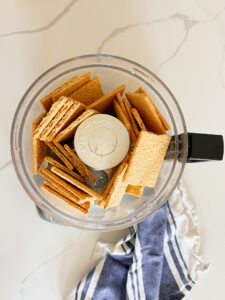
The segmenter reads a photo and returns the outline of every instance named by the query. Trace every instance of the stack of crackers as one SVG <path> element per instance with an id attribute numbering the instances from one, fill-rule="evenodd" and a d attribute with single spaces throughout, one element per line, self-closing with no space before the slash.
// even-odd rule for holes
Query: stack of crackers
<path id="1" fill-rule="evenodd" d="M 32 124 L 33 168 L 34 174 L 40 174 L 44 179 L 42 189 L 85 214 L 89 211 L 91 203 L 96 203 L 105 209 L 111 208 L 119 205 L 124 194 L 127 193 L 139 197 L 141 196 L 145 186 L 154 187 L 159 173 L 171 138 L 166 132 L 170 127 L 152 100 L 142 87 L 133 93 L 126 93 L 126 97 L 122 97 L 126 86 L 122 85 L 111 92 L 104 95 L 99 77 L 90 78 L 90 71 L 80 76 L 74 76 L 42 99 L 40 102 L 45 111 Z M 90 170 L 78 157 L 73 146 L 73 139 L 77 128 L 86 118 L 99 113 L 113 114 L 125 125 L 130 137 L 130 151 L 115 171 L 103 193 L 99 193 L 87 185 L 86 177 L 95 183 L 96 179 Z"/>

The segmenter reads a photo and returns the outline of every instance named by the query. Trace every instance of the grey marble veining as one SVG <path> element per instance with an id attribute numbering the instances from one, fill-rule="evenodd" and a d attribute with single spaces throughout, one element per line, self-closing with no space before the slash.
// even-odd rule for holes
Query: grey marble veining
<path id="1" fill-rule="evenodd" d="M 157 69 L 156 72 L 158 74 L 163 66 L 173 59 L 177 54 L 183 46 L 187 39 L 191 29 L 197 22 L 197 21 L 193 19 L 188 16 L 180 14 L 176 14 L 172 16 L 171 17 L 172 20 L 176 20 L 177 19 L 183 23 L 184 29 L 184 35 L 182 39 L 179 43 L 177 47 L 174 52 L 161 63 Z"/>
<path id="2" fill-rule="evenodd" d="M 6 168 L 12 164 L 12 160 L 10 160 L 6 161 L 3 165 L 0 166 L 0 172 L 4 170 Z"/>
<path id="3" fill-rule="evenodd" d="M 215 20 L 221 16 L 225 11 L 225 5 L 216 15 L 215 13 L 215 17 L 214 15 L 210 20 L 211 21 Z"/>
<path id="4" fill-rule="evenodd" d="M 222 8 L 217 14 L 208 20 L 197 20 L 190 17 L 186 15 L 178 14 L 174 14 L 174 15 L 170 17 L 175 20 L 176 19 L 181 20 L 179 21 L 183 22 L 184 28 L 184 34 L 183 38 L 178 45 L 173 54 L 172 54 L 168 57 L 161 63 L 156 71 L 156 73 L 159 73 L 160 69 L 167 63 L 177 55 L 177 54 L 183 46 L 186 41 L 188 38 L 190 32 L 193 27 L 198 24 L 206 24 L 214 21 L 224 13 L 225 9 L 225 7 Z"/>
<path id="5" fill-rule="evenodd" d="M 45 25 L 35 29 L 25 30 L 18 31 L 14 31 L 6 33 L 0 35 L 0 38 L 2 38 L 15 35 L 25 34 L 29 34 L 36 33 L 47 30 L 48 29 L 53 26 L 60 21 L 60 19 L 66 15 L 69 12 L 76 2 L 80 1 L 78 0 L 71 0 L 65 7 L 62 11 L 61 11 L 51 20 Z"/>
<path id="6" fill-rule="evenodd" d="M 152 21 L 136 23 L 127 25 L 122 27 L 118 27 L 113 30 L 101 43 L 98 47 L 97 49 L 97 53 L 100 54 L 101 54 L 104 47 L 106 43 L 107 43 L 120 34 L 129 30 L 136 27 L 144 25 L 148 26 L 152 26 L 151 25 L 164 22 L 170 19 L 170 17 L 165 17 L 167 18 L 157 19 Z"/>
<path id="7" fill-rule="evenodd" d="M 173 53 L 163 61 L 160 64 L 156 71 L 158 74 L 162 67 L 174 58 L 183 46 L 186 41 L 193 26 L 197 24 L 201 24 L 208 23 L 214 21 L 224 13 L 225 9 L 225 7 L 223 7 L 217 14 L 208 20 L 196 20 L 192 18 L 189 16 L 181 14 L 174 14 L 168 17 L 147 22 L 143 22 L 131 24 L 122 27 L 118 27 L 113 30 L 101 43 L 98 47 L 97 50 L 97 54 L 101 54 L 106 43 L 107 43 L 113 39 L 120 34 L 121 34 L 131 29 L 142 25 L 151 26 L 151 25 L 161 23 L 170 20 L 178 20 L 182 22 L 184 27 L 184 35 L 182 39 Z"/>

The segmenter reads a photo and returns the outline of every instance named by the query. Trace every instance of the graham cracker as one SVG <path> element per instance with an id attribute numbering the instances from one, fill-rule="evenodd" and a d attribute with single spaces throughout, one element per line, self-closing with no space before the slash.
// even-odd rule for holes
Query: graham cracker
<path id="1" fill-rule="evenodd" d="M 128 116 L 134 132 L 137 138 L 139 135 L 139 131 L 135 121 L 131 112 L 131 109 L 126 99 L 126 98 L 121 99 L 123 100 L 124 106 L 126 110 Z"/>
<path id="2" fill-rule="evenodd" d="M 85 178 L 81 177 L 80 175 L 73 171 L 69 169 L 54 159 L 48 156 L 47 155 L 44 159 L 45 162 L 46 160 L 46 162 L 51 164 L 51 165 L 56 167 L 62 170 L 72 176 L 80 181 L 85 183 L 86 182 Z"/>
<path id="3" fill-rule="evenodd" d="M 84 208 L 77 204 L 71 201 L 64 196 L 54 190 L 47 185 L 45 184 L 44 184 L 40 187 L 52 195 L 62 200 L 68 204 L 69 205 L 79 210 L 80 211 L 85 214 L 88 214 L 89 208 Z"/>
<path id="4" fill-rule="evenodd" d="M 93 103 L 94 101 L 98 99 L 104 95 L 102 88 L 101 83 L 98 77 L 95 77 L 90 81 L 77 90 L 70 94 L 70 97 L 88 106 L 89 105 Z"/>
<path id="5" fill-rule="evenodd" d="M 127 168 L 128 164 L 126 163 L 122 163 L 119 167 L 114 180 L 111 188 L 109 192 L 104 205 L 104 209 L 110 208 L 119 205 L 125 192 L 127 187 L 127 183 L 125 182 L 123 182 L 123 177 Z"/>
<path id="6" fill-rule="evenodd" d="M 77 203 L 81 200 L 80 199 L 68 190 L 61 185 L 57 183 L 57 182 L 40 170 L 40 175 L 44 177 L 46 181 L 48 181 L 49 185 L 50 183 L 51 185 L 50 187 L 58 192 L 69 199 L 70 200 L 76 203 Z"/>
<path id="7" fill-rule="evenodd" d="M 87 167 L 80 159 L 75 153 L 69 146 L 65 144 L 64 147 L 66 151 L 70 154 L 76 164 L 77 171 L 78 169 L 78 168 L 83 170 L 86 176 L 90 178 L 91 181 L 96 182 L 96 178 L 95 177 L 90 171 Z"/>
<path id="8" fill-rule="evenodd" d="M 46 144 L 38 139 L 36 139 L 32 138 L 32 145 L 33 163 L 33 170 L 34 174 L 37 174 L 43 161 L 45 156 L 47 152 L 47 148 Z M 34 132 L 46 114 L 44 113 L 43 113 L 37 117 L 32 123 L 32 132 Z"/>
<path id="9" fill-rule="evenodd" d="M 103 96 L 99 99 L 95 101 L 95 102 L 88 106 L 89 109 L 94 109 L 102 113 L 108 113 L 112 111 L 113 107 L 113 100 L 118 92 L 119 93 L 122 95 L 126 87 L 125 85 L 122 85 L 113 91 Z"/>
<path id="10" fill-rule="evenodd" d="M 40 135 L 43 131 L 55 117 L 60 110 L 65 104 L 67 102 L 67 98 L 63 98 L 63 99 L 58 101 L 52 105 L 50 110 L 42 120 L 41 122 L 36 129 L 33 134 L 33 138 L 35 139 L 39 138 Z"/>
<path id="11" fill-rule="evenodd" d="M 47 146 L 54 152 L 67 167 L 71 170 L 75 169 L 74 168 L 72 164 L 70 162 L 58 149 L 52 142 L 46 142 Z"/>
<path id="12" fill-rule="evenodd" d="M 73 103 L 74 103 L 69 109 L 63 117 L 56 125 L 51 131 L 46 138 L 47 141 L 52 141 L 58 133 L 64 129 L 66 127 L 73 121 L 82 113 L 85 111 L 85 106 L 79 102 L 74 100 L 73 99 Z"/>
<path id="13" fill-rule="evenodd" d="M 156 111 L 154 106 L 147 96 L 142 93 L 126 93 L 126 95 L 128 99 L 131 104 L 131 106 L 136 108 L 144 122 L 147 129 L 157 134 L 165 134 L 165 129 Z"/>
<path id="14" fill-rule="evenodd" d="M 68 81 L 59 87 L 54 91 L 52 93 L 52 98 L 53 102 L 57 101 L 61 96 L 67 96 L 71 94 L 74 91 L 78 89 L 85 84 L 90 80 L 90 72 L 88 72 L 77 78 L 74 78 Z"/>
<path id="15" fill-rule="evenodd" d="M 129 121 L 126 117 L 118 102 L 114 98 L 113 102 L 116 115 L 119 120 L 123 123 L 127 130 L 129 134 L 132 144 L 135 144 L 136 140 L 136 137 L 133 131 L 132 129 L 131 131 L 131 125 Z"/>
<path id="16" fill-rule="evenodd" d="M 127 163 L 130 159 L 130 154 L 128 152 L 127 154 L 123 160 L 122 159 L 122 163 Z"/>
<path id="17" fill-rule="evenodd" d="M 82 122 L 87 118 L 97 113 L 99 113 L 98 112 L 92 109 L 88 109 L 83 113 L 68 126 L 57 135 L 54 140 L 56 142 L 61 142 L 67 140 L 73 136 L 76 130 L 76 129 L 79 125 Z"/>
<path id="18" fill-rule="evenodd" d="M 55 116 L 52 120 L 45 128 L 42 132 L 39 137 L 39 139 L 44 140 L 46 140 L 46 138 L 49 134 L 51 132 L 64 116 L 73 104 L 73 100 L 70 99 L 66 97 L 62 96 L 63 97 L 60 97 L 59 101 L 63 101 L 61 100 L 66 99 L 66 102 L 60 110 Z"/>
<path id="19" fill-rule="evenodd" d="M 64 192 L 62 192 L 61 186 L 56 184 L 54 181 L 51 182 L 47 180 L 44 180 L 43 184 L 47 185 L 49 187 L 57 192 L 61 194 L 67 198 L 71 201 L 75 203 L 81 207 L 85 209 L 89 209 L 90 207 L 90 198 L 88 201 L 84 202 L 78 202 L 73 200 L 75 196 L 71 193 L 65 189 L 64 188 Z M 65 195 L 64 193 L 65 191 Z"/>
<path id="20" fill-rule="evenodd" d="M 81 167 L 81 165 L 76 158 L 75 152 L 71 149 L 70 148 L 68 145 L 64 145 L 64 151 L 70 156 L 72 163 L 77 170 L 83 178 L 84 177 L 86 176 L 86 173 L 83 167 L 82 165 Z M 73 156 L 69 153 L 73 153 L 74 154 Z M 67 150 L 70 149 L 69 151 Z"/>
<path id="21" fill-rule="evenodd" d="M 117 177 L 119 170 L 119 166 L 111 178 L 107 186 L 106 185 L 106 189 L 104 191 L 103 196 L 102 194 L 103 197 L 98 203 L 97 205 L 104 208 L 106 201 L 107 198 L 110 191 L 112 187 L 116 177 Z M 126 157 L 127 159 L 127 156 Z"/>
<path id="22" fill-rule="evenodd" d="M 73 160 L 71 156 L 64 148 L 61 144 L 57 142 L 53 142 L 53 143 L 57 148 L 66 158 L 73 166 L 74 167 L 76 167 Z M 84 175 L 82 174 L 80 175 L 84 177 Z"/>
<path id="23" fill-rule="evenodd" d="M 40 172 L 40 176 L 41 174 L 44 178 L 48 179 L 48 177 L 49 177 L 57 183 L 68 190 L 70 192 L 80 199 L 79 203 L 80 201 L 81 203 L 84 199 L 86 201 L 87 198 L 89 198 L 91 199 L 92 197 L 82 190 L 72 185 L 67 181 L 63 179 L 59 176 L 54 173 L 50 170 L 46 168 L 42 168 Z M 52 168 L 54 168 L 53 166 Z"/>
<path id="24" fill-rule="evenodd" d="M 119 119 L 124 125 L 128 131 L 129 134 L 131 139 L 132 144 L 134 145 L 136 141 L 136 136 L 134 132 L 128 116 L 126 112 L 125 107 L 120 94 L 118 92 L 117 96 L 117 100 L 113 99 L 114 107 L 116 115 Z M 118 100 L 119 99 L 121 100 Z"/>
<path id="25" fill-rule="evenodd" d="M 125 106 L 120 93 L 117 93 L 116 96 L 118 102 L 120 106 L 128 121 L 129 121 L 129 117 L 126 110 Z"/>
<path id="26" fill-rule="evenodd" d="M 120 106 L 117 100 L 114 99 L 113 102 L 116 115 L 119 120 L 123 123 L 129 133 L 131 127 L 130 123 Z"/>
<path id="27" fill-rule="evenodd" d="M 144 123 L 139 114 L 136 108 L 131 108 L 132 115 L 133 115 L 140 129 L 140 130 L 144 131 L 148 131 L 147 130 Z"/>
<path id="28" fill-rule="evenodd" d="M 128 185 L 126 191 L 127 194 L 129 194 L 133 195 L 137 197 L 141 197 L 142 193 L 143 193 L 144 187 L 139 185 Z"/>
<path id="29" fill-rule="evenodd" d="M 93 196 L 100 200 L 101 198 L 102 200 L 102 196 L 97 193 L 97 192 L 86 185 L 80 182 L 71 176 L 67 174 L 59 169 L 55 167 L 52 167 L 52 172 L 53 172 L 65 180 L 69 182 L 88 194 Z"/>
<path id="30" fill-rule="evenodd" d="M 75 76 L 71 78 L 56 89 L 54 90 L 50 93 L 40 100 L 40 102 L 42 106 L 45 110 L 46 111 L 48 112 L 50 109 L 53 103 L 52 96 L 54 92 L 61 89 L 63 90 L 63 87 L 70 84 L 70 82 L 72 82 L 78 78 L 78 76 Z M 63 96 L 67 96 L 65 95 L 60 95 Z"/>
<path id="31" fill-rule="evenodd" d="M 43 113 L 39 115 L 32 123 L 32 134 L 34 132 L 43 119 L 46 115 L 46 113 Z"/>
<path id="32" fill-rule="evenodd" d="M 50 109 L 53 103 L 52 98 L 51 92 L 50 94 L 49 94 L 40 100 L 40 102 L 45 111 L 48 112 Z"/>
<path id="33" fill-rule="evenodd" d="M 146 131 L 141 131 L 131 156 L 126 173 L 124 177 L 124 180 L 127 184 L 154 187 L 160 171 L 171 137 L 167 134 L 161 135 L 153 134 Z"/>
<path id="34" fill-rule="evenodd" d="M 142 93 L 146 95 L 152 103 L 153 104 L 158 115 L 165 129 L 166 130 L 170 130 L 170 127 L 163 116 L 160 112 L 155 104 L 148 94 L 146 92 L 142 86 L 140 87 L 139 87 L 137 91 L 134 92 L 137 93 Z"/>

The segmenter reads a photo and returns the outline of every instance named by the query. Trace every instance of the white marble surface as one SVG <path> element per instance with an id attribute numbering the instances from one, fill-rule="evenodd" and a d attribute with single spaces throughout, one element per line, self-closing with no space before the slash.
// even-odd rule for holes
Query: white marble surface
<path id="1" fill-rule="evenodd" d="M 75 282 L 89 269 L 91 253 L 95 242 L 100 234 L 77 230 L 43 222 L 37 215 L 33 204 L 23 190 L 16 177 L 11 161 L 9 143 L 11 121 L 18 102 L 30 84 L 44 71 L 61 60 L 78 55 L 99 52 L 113 54 L 129 58 L 142 64 L 158 74 L 175 94 L 185 115 L 189 131 L 224 134 L 225 130 L 224 112 L 225 108 L 225 0 L 191 0 L 187 1 L 137 0 L 110 1 L 96 0 L 50 0 L 46 1 L 22 0 L 1 0 L 0 5 L 0 64 L 1 84 L 0 137 L 1 142 L 0 153 L 0 198 L 1 202 L 0 219 L 0 299 L 15 300 L 34 300 L 38 299 L 57 300 L 63 299 Z M 225 202 L 224 179 L 225 164 L 220 162 L 188 165 L 183 176 L 185 185 L 196 206 L 199 216 L 202 244 L 202 253 L 210 265 L 209 271 L 203 275 L 201 279 L 186 298 L 190 300 L 211 300 L 224 298 L 225 261 Z M 111 241 L 124 233 L 116 232 L 101 236 Z M 80 259 L 83 247 L 88 251 L 87 260 Z"/>

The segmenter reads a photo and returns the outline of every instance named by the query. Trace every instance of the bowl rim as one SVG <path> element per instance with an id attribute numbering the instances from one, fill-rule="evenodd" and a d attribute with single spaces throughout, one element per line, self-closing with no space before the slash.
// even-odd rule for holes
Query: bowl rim
<path id="1" fill-rule="evenodd" d="M 188 138 L 185 120 L 181 109 L 176 99 L 171 91 L 163 81 L 154 73 L 147 68 L 138 63 L 126 58 L 109 54 L 89 54 L 85 55 L 77 56 L 61 61 L 48 69 L 39 76 L 28 88 L 21 99 L 16 109 L 11 126 L 10 141 L 11 155 L 14 168 L 16 172 L 18 178 L 25 191 L 38 207 L 53 218 L 65 225 L 75 227 L 81 229 L 96 231 L 110 231 L 123 229 L 136 224 L 140 222 L 150 215 L 154 213 L 159 207 L 155 207 L 149 212 L 145 213 L 140 216 L 134 221 L 132 217 L 128 222 L 127 220 L 122 223 L 113 220 L 109 227 L 106 222 L 102 227 L 93 228 L 88 226 L 83 226 L 79 224 L 75 224 L 62 219 L 58 216 L 45 207 L 37 200 L 35 198 L 29 190 L 23 180 L 17 165 L 16 159 L 13 147 L 14 141 L 15 129 L 15 125 L 17 120 L 18 114 L 24 101 L 29 93 L 38 82 L 46 75 L 50 72 L 67 63 L 77 60 L 92 58 L 110 58 L 127 62 L 140 68 L 150 75 L 154 77 L 163 87 L 168 93 L 172 99 L 179 113 L 182 122 L 184 134 L 184 160 L 176 180 L 173 185 L 173 187 L 168 194 L 166 199 L 160 204 L 160 207 L 164 205 L 178 184 L 183 173 L 186 162 L 188 142 Z M 143 73 L 144 77 L 147 75 Z"/>

